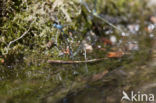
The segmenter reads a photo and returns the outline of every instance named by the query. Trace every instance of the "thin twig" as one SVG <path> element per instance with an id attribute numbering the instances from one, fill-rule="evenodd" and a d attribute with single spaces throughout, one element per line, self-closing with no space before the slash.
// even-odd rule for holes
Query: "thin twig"
<path id="1" fill-rule="evenodd" d="M 97 62 L 108 59 L 109 58 L 100 58 L 98 59 L 93 59 L 89 60 L 77 61 L 71 61 L 57 60 L 48 60 L 47 62 L 51 64 L 74 64 L 87 63 L 92 63 Z"/>
<path id="2" fill-rule="evenodd" d="M 87 55 L 86 48 L 84 48 L 84 53 L 85 61 L 87 61 Z M 85 64 L 85 69 L 88 74 L 88 67 L 86 62 Z"/>
<path id="3" fill-rule="evenodd" d="M 79 61 L 75 60 L 77 61 L 71 60 L 66 60 L 68 61 L 62 60 L 48 60 L 47 62 L 51 64 L 75 64 L 88 63 L 93 63 L 98 62 L 112 58 L 116 59 L 114 58 L 121 58 L 119 57 L 103 57 L 105 58 L 101 58 L 86 60 L 81 60 Z M 126 52 L 121 56 L 128 55 L 130 55 L 132 53 Z"/>
<path id="4" fill-rule="evenodd" d="M 30 24 L 30 25 L 27 31 L 26 31 L 18 38 L 14 40 L 10 41 L 7 47 L 6 53 L 4 54 L 8 54 L 9 49 L 11 44 L 21 39 L 28 33 L 30 29 L 32 24 L 33 24 L 35 20 Z"/>
<path id="5" fill-rule="evenodd" d="M 119 28 L 105 19 L 101 17 L 95 12 L 91 12 L 91 10 L 89 8 L 88 4 L 85 2 L 81 0 L 79 1 L 84 5 L 88 12 L 92 14 L 94 16 L 100 19 L 104 22 L 116 29 L 122 33 L 124 32 Z"/>
<path id="6" fill-rule="evenodd" d="M 116 29 L 122 33 L 125 32 L 123 31 L 119 28 L 105 19 L 101 17 L 98 15 L 96 14 L 98 13 L 93 13 L 94 16 L 100 19 L 104 22 Z"/>

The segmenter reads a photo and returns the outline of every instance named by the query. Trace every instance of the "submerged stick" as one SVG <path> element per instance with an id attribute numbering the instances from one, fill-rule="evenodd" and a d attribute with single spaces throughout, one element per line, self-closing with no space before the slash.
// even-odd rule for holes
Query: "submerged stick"
<path id="1" fill-rule="evenodd" d="M 77 61 L 71 61 L 57 60 L 48 60 L 47 62 L 51 64 L 74 64 L 87 63 L 92 63 L 97 62 L 108 59 L 109 58 L 100 58 L 98 59 L 93 59 L 89 60 Z"/>
<path id="2" fill-rule="evenodd" d="M 111 55 L 111 57 L 109 53 L 107 56 L 107 57 L 95 59 L 85 60 L 80 61 L 82 60 L 78 61 L 70 60 L 64 61 L 66 60 L 48 60 L 47 62 L 51 64 L 75 64 L 88 63 L 92 63 L 99 62 L 103 60 L 108 60 L 106 59 L 115 58 L 113 59 L 117 58 L 121 58 L 122 56 L 132 54 L 130 53 L 126 53 L 118 54 L 118 53 L 115 55 Z M 116 55 L 117 55 L 117 56 L 116 57 Z"/>

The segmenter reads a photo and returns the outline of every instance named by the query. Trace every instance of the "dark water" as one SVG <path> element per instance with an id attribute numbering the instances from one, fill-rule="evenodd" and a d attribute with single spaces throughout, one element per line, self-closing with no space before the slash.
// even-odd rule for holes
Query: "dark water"
<path id="1" fill-rule="evenodd" d="M 129 101 L 125 100 L 121 101 L 122 96 L 123 96 L 122 92 L 124 91 L 130 96 L 132 91 L 137 94 L 138 93 L 139 95 L 144 94 L 151 94 L 155 95 L 156 93 L 156 77 L 155 79 L 156 71 L 156 66 L 155 51 L 156 45 L 155 38 L 152 43 L 153 47 L 151 47 L 152 54 L 150 59 L 147 61 L 145 61 L 145 64 L 137 65 L 137 63 L 128 63 L 130 64 L 126 66 L 122 66 L 113 70 L 109 72 L 99 80 L 98 81 L 90 82 L 86 85 L 84 89 L 78 92 L 73 92 L 69 93 L 66 97 L 59 101 L 58 103 L 121 103 L 131 103 L 131 101 Z M 144 101 L 139 101 L 139 102 L 140 103 L 154 103 L 156 102 L 155 100 L 151 102 L 152 101 L 145 101 L 145 99 L 144 97 Z M 138 102 L 137 100 L 132 102 Z"/>

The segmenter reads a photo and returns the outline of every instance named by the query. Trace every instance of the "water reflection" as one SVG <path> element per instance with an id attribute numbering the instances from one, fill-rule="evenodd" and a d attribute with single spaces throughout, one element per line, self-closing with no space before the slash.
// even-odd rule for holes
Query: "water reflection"
<path id="1" fill-rule="evenodd" d="M 122 66 L 114 70 L 109 72 L 100 79 L 96 81 L 89 80 L 84 89 L 78 92 L 74 92 L 68 93 L 68 95 L 62 99 L 57 102 L 59 103 L 121 103 L 130 103 L 130 101 L 125 101 L 127 100 L 121 101 L 123 89 L 126 93 L 130 94 L 132 90 L 133 91 L 137 94 L 139 90 L 139 93 L 148 94 L 152 94 L 156 95 L 156 77 L 155 79 L 156 71 L 156 65 L 152 65 L 156 63 L 155 54 L 156 41 L 154 39 L 153 46 L 151 49 L 153 54 L 152 53 L 152 58 L 154 55 L 154 58 L 146 62 L 146 64 L 140 65 L 134 65 L 134 63 L 133 63 L 130 65 L 126 66 Z M 151 103 L 155 103 L 156 101 L 156 100 L 153 102 L 148 102 Z"/>

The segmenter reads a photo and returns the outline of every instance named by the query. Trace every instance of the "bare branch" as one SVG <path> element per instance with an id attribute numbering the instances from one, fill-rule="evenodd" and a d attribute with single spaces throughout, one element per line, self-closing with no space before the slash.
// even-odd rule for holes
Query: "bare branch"
<path id="1" fill-rule="evenodd" d="M 29 31 L 32 25 L 35 21 L 35 19 L 30 25 L 27 31 L 26 31 L 18 38 L 9 42 L 8 47 L 7 45 L 6 53 L 3 54 L 8 54 L 9 48 L 10 50 L 10 45 L 15 42 L 23 38 Z"/>
<path id="2" fill-rule="evenodd" d="M 81 61 L 71 61 L 57 60 L 48 60 L 47 62 L 51 64 L 74 64 L 87 63 L 93 63 L 97 62 L 108 59 L 109 58 L 101 58 L 97 59 L 94 59 Z"/>

